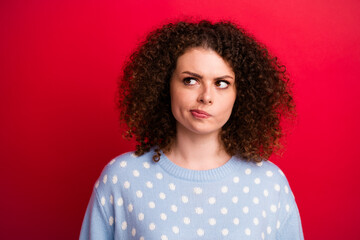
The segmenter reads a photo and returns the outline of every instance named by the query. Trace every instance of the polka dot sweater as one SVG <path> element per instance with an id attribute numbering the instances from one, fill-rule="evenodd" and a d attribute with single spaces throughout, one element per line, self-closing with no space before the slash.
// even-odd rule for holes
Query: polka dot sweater
<path id="1" fill-rule="evenodd" d="M 196 239 L 218 240 L 223 239 L 282 239 L 287 240 L 303 239 L 300 217 L 294 198 L 287 181 L 281 170 L 270 162 L 255 163 L 243 161 L 236 157 L 232 157 L 225 165 L 215 169 L 200 171 L 186 169 L 173 164 L 163 153 L 158 164 L 152 161 L 153 152 L 151 151 L 137 158 L 133 153 L 126 153 L 112 160 L 104 169 L 99 179 L 95 184 L 91 198 L 86 211 L 79 239 L 125 239 L 149 240 Z"/>

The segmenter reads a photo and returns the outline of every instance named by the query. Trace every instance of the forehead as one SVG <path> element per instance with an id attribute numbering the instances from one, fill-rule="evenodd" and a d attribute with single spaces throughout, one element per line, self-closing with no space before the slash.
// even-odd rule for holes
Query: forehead
<path id="1" fill-rule="evenodd" d="M 229 63 L 224 60 L 220 55 L 213 50 L 200 47 L 192 48 L 185 51 L 177 60 L 176 71 L 193 71 L 197 73 L 209 73 L 223 75 L 225 74 L 234 76 L 234 72 Z"/>

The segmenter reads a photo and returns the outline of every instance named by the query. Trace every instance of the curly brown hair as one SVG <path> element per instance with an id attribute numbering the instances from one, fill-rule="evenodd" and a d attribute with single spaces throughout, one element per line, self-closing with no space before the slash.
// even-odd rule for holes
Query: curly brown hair
<path id="1" fill-rule="evenodd" d="M 129 128 L 124 135 L 128 138 L 135 137 L 137 142 L 135 154 L 140 156 L 155 146 L 154 161 L 158 161 L 160 156 L 160 150 L 169 151 L 172 143 L 176 136 L 176 121 L 171 112 L 170 91 L 170 80 L 176 67 L 177 59 L 187 50 L 194 47 L 201 47 L 215 51 L 231 66 L 235 74 L 235 83 L 237 91 L 237 97 L 230 118 L 222 128 L 219 136 L 227 153 L 232 156 L 237 155 L 246 160 L 258 162 L 267 158 L 275 151 L 279 150 L 282 146 L 279 140 L 284 133 L 280 125 L 281 119 L 285 116 L 295 116 L 295 107 L 288 78 L 285 72 L 285 67 L 278 62 L 277 58 L 270 56 L 268 50 L 243 29 L 232 22 L 223 21 L 214 23 L 204 20 L 197 22 L 188 22 L 182 21 L 168 24 L 150 33 L 134 52 L 126 63 L 119 84 L 119 95 L 118 103 L 121 110 L 120 119 Z"/>

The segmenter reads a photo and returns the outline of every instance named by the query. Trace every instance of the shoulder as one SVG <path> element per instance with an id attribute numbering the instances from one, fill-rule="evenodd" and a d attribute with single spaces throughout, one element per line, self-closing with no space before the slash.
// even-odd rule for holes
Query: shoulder
<path id="1" fill-rule="evenodd" d="M 275 164 L 268 160 L 266 160 L 256 163 L 251 161 L 247 161 L 240 158 L 239 157 L 238 161 L 242 162 L 239 167 L 243 169 L 244 169 L 245 176 L 246 175 L 256 175 L 269 177 L 267 178 L 281 181 L 287 181 L 284 172 Z"/>
<path id="2" fill-rule="evenodd" d="M 284 196 L 293 197 L 288 181 L 283 171 L 275 164 L 269 161 L 263 161 L 259 163 L 249 162 L 243 161 L 240 166 L 241 168 L 240 172 L 242 176 L 243 181 L 250 186 L 252 186 L 259 190 L 264 191 L 266 196 L 270 195 L 280 197 L 280 195 Z"/>
<path id="3" fill-rule="evenodd" d="M 262 178 L 272 182 L 287 183 L 287 179 L 283 171 L 275 164 L 270 161 L 266 160 L 258 163 L 250 162 L 245 162 L 245 174 L 250 175 L 254 175 L 258 177 L 262 177 Z"/>
<path id="4" fill-rule="evenodd" d="M 134 152 L 130 152 L 124 153 L 114 158 L 105 165 L 99 177 L 95 183 L 94 187 L 96 191 L 112 191 L 113 187 L 119 184 L 125 184 L 126 188 L 126 180 L 132 177 L 137 177 L 140 173 L 141 168 L 150 168 L 150 165 L 154 164 L 152 160 L 152 151 L 144 154 L 140 156 L 135 156 Z"/>
<path id="5" fill-rule="evenodd" d="M 263 161 L 260 167 L 261 170 L 263 174 L 270 178 L 271 178 L 275 179 L 279 181 L 283 181 L 287 182 L 286 176 L 285 175 L 283 171 L 275 164 L 270 161 L 266 160 L 268 161 Z"/>
<path id="6" fill-rule="evenodd" d="M 132 169 L 140 167 L 145 167 L 145 168 L 152 163 L 152 152 L 148 152 L 140 156 L 136 156 L 134 152 L 128 152 L 120 155 L 111 160 L 104 168 L 102 172 L 102 175 L 106 174 L 110 175 L 113 174 L 125 174 L 129 173 L 128 169 Z"/>

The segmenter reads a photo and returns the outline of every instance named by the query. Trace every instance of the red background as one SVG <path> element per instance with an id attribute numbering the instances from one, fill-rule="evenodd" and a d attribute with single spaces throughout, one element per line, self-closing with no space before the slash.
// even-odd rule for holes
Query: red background
<path id="1" fill-rule="evenodd" d="M 0 157 L 1 161 L 0 174 L 1 199 L 0 206 L 0 239 L 77 239 L 88 200 L 94 183 L 104 165 L 118 154 L 133 149 L 131 144 L 122 139 L 114 98 L 117 80 L 124 60 L 147 32 L 168 21 L 185 15 L 213 19 L 231 19 L 241 24 L 269 47 L 287 67 L 295 86 L 295 95 L 299 116 L 292 133 L 287 139 L 287 150 L 281 159 L 273 160 L 287 175 L 297 200 L 301 215 L 306 239 L 359 239 L 358 227 L 360 211 L 359 171 L 358 138 L 360 131 L 359 95 L 360 55 L 360 2 L 356 0 L 279 0 L 275 1 L 261 0 L 228 1 L 223 0 L 129 1 L 125 3 L 119 0 L 87 1 L 12 0 L 0 2 Z"/>

